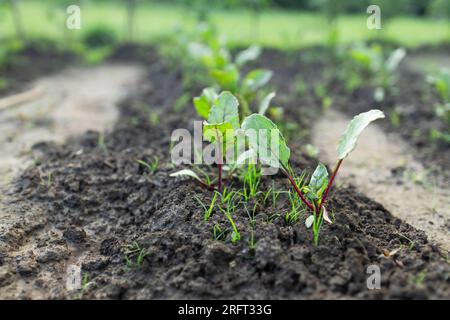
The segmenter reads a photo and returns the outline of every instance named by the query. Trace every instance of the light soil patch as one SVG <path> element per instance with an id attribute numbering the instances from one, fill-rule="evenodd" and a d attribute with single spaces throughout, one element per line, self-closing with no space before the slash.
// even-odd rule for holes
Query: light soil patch
<path id="1" fill-rule="evenodd" d="M 426 75 L 430 74 L 431 75 L 443 69 L 450 69 L 450 58 L 447 54 L 437 53 L 421 53 L 423 54 L 418 54 L 407 57 L 406 62 L 409 67 L 410 68 Z"/>
<path id="2" fill-rule="evenodd" d="M 17 265 L 0 265 L 0 298 L 15 298 L 28 297 L 39 299 L 46 297 L 50 293 L 36 289 L 24 278 L 15 275 L 19 273 L 34 272 L 34 253 L 39 252 L 39 241 L 61 239 L 61 232 L 49 226 L 45 213 L 39 208 L 14 202 L 9 185 L 13 178 L 33 162 L 29 151 L 33 144 L 41 141 L 64 142 L 67 138 L 81 134 L 87 130 L 105 131 L 114 124 L 118 116 L 117 104 L 127 95 L 132 93 L 138 86 L 144 74 L 143 69 L 138 65 L 109 64 L 93 68 L 76 68 L 68 69 L 56 75 L 39 79 L 32 84 L 30 90 L 22 94 L 0 99 L 0 250 L 0 254 L 6 252 Z M 43 256 L 56 255 L 65 256 L 70 252 L 71 260 L 67 263 L 60 263 L 57 277 L 54 273 L 43 274 L 42 279 L 56 286 L 69 280 L 69 266 L 79 268 L 79 258 L 83 255 L 75 248 L 60 246 L 57 252 L 42 252 Z M 2 287 L 10 282 L 10 286 Z"/>
<path id="3" fill-rule="evenodd" d="M 53 141 L 59 143 L 63 142 L 69 137 L 78 135 L 88 130 L 102 131 L 112 126 L 118 115 L 116 104 L 137 85 L 143 74 L 138 65 L 127 65 L 111 64 L 92 68 L 76 68 L 68 69 L 59 74 L 39 79 L 31 85 L 30 99 L 22 99 L 22 95 L 17 95 L 19 99 L 8 97 L 0 99 L 0 105 L 4 105 L 0 112 L 0 187 L 6 185 L 14 176 L 28 165 L 31 159 L 25 157 L 32 145 L 40 141 Z"/>
<path id="4" fill-rule="evenodd" d="M 393 134 L 388 134 L 375 124 L 371 124 L 361 135 L 357 148 L 344 162 L 338 174 L 338 183 L 345 184 L 352 184 L 369 197 L 380 203 L 395 216 L 424 231 L 429 235 L 430 239 L 441 245 L 444 250 L 450 250 L 450 193 L 448 181 L 441 181 L 427 175 L 427 169 L 415 159 L 412 151 L 401 138 Z M 335 148 L 342 133 L 351 119 L 333 110 L 329 110 L 313 128 L 313 143 L 320 150 L 319 158 L 332 168 L 337 157 Z"/>

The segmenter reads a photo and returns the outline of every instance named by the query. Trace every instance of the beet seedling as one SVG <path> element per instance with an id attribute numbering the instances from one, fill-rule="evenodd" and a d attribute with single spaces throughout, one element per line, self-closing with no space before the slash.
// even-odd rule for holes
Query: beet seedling
<path id="1" fill-rule="evenodd" d="M 203 181 L 196 173 L 191 170 L 184 170 L 171 174 L 172 177 L 185 175 L 193 177 L 197 180 L 204 186 L 211 190 L 217 189 L 221 193 L 223 178 L 223 169 L 224 159 L 227 153 L 228 149 L 235 148 L 236 137 L 235 133 L 240 127 L 238 106 L 239 108 L 239 101 L 229 92 L 223 92 L 219 96 L 207 91 L 205 95 L 206 103 L 201 106 L 199 113 L 207 119 L 203 124 L 203 138 L 215 145 L 215 162 L 218 168 L 217 185 Z"/>
<path id="2" fill-rule="evenodd" d="M 383 101 L 386 93 L 390 89 L 396 84 L 397 78 L 396 70 L 406 55 L 405 49 L 401 48 L 394 50 L 386 60 L 381 46 L 375 44 L 371 46 L 360 45 L 351 49 L 348 54 L 348 58 L 345 60 L 342 77 L 345 78 L 347 90 L 352 90 L 358 88 L 367 82 L 367 78 L 372 85 L 375 86 L 374 99 L 377 101 Z"/>
<path id="3" fill-rule="evenodd" d="M 261 89 L 269 82 L 272 77 L 272 71 L 263 69 L 254 69 L 243 76 L 242 67 L 249 62 L 257 59 L 261 53 L 261 48 L 257 46 L 252 46 L 245 50 L 239 52 L 233 60 L 229 51 L 223 41 L 220 41 L 218 36 L 212 33 L 205 33 L 205 36 L 199 41 L 195 41 L 188 44 L 188 51 L 193 60 L 198 61 L 206 70 L 214 87 L 219 90 L 230 91 L 236 96 L 241 106 L 241 117 L 245 116 L 250 114 L 250 106 L 257 97 L 261 98 L 258 109 L 258 113 L 265 113 L 269 107 L 271 101 L 276 93 L 270 93 L 262 97 Z M 207 93 L 212 93 L 215 89 L 209 88 Z M 197 103 L 198 99 L 194 99 L 194 103 L 198 111 Z M 204 114 L 199 114 L 204 117 Z"/>
<path id="4" fill-rule="evenodd" d="M 440 102 L 434 106 L 434 110 L 437 117 L 439 117 L 442 121 L 448 125 L 447 128 L 450 126 L 450 70 L 442 70 L 438 75 L 429 77 L 428 80 L 432 85 L 434 89 L 439 96 Z M 450 130 L 446 130 L 445 132 L 441 132 L 435 129 L 431 131 L 432 138 L 434 138 L 449 142 L 450 142 Z"/>
<path id="5" fill-rule="evenodd" d="M 293 171 L 289 165 L 290 151 L 281 133 L 273 122 L 269 119 L 262 115 L 254 114 L 246 118 L 241 126 L 245 130 L 252 129 L 256 131 L 265 130 L 271 131 L 276 130 L 278 140 L 274 144 L 272 135 L 261 136 L 257 139 L 249 139 L 249 145 L 257 154 L 260 161 L 264 164 L 280 168 L 287 177 L 296 193 L 303 203 L 312 213 L 306 220 L 305 225 L 313 228 L 314 244 L 318 244 L 320 229 L 324 220 L 331 223 L 325 204 L 334 181 L 339 170 L 344 160 L 348 155 L 356 146 L 358 138 L 364 129 L 373 121 L 377 119 L 384 118 L 384 113 L 379 110 L 372 110 L 365 113 L 359 114 L 352 119 L 343 134 L 337 147 L 338 159 L 330 178 L 326 168 L 323 164 L 319 164 L 312 175 L 308 185 L 304 186 L 296 180 Z"/>

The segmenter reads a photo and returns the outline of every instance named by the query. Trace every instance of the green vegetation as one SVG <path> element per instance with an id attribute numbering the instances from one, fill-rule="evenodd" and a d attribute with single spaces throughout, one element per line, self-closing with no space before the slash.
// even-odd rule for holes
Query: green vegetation
<path id="1" fill-rule="evenodd" d="M 396 71 L 399 65 L 406 55 L 405 49 L 401 48 L 397 49 L 388 55 L 384 53 L 382 47 L 376 43 L 370 46 L 361 44 L 350 49 L 343 58 L 343 68 L 336 70 L 337 75 L 345 82 L 347 91 L 352 91 L 362 86 L 370 85 L 375 87 L 374 97 L 377 102 L 383 101 L 387 92 L 393 92 L 397 79 L 397 75 Z"/>
<path id="2" fill-rule="evenodd" d="M 433 87 L 437 95 L 439 96 L 440 102 L 434 106 L 436 116 L 440 118 L 447 126 L 447 130 L 443 132 L 432 128 L 431 135 L 432 139 L 439 139 L 450 143 L 450 70 L 441 70 L 437 75 L 429 77 L 429 81 Z"/>
<path id="3" fill-rule="evenodd" d="M 137 160 L 137 163 L 145 167 L 148 172 L 149 173 L 153 174 L 157 171 L 159 163 L 159 158 L 155 156 L 151 162 L 147 162 L 143 160 Z"/>
<path id="4" fill-rule="evenodd" d="M 141 248 L 139 244 L 135 241 L 130 245 L 125 246 L 125 254 L 124 258 L 126 262 L 127 267 L 131 269 L 137 268 L 141 267 L 143 263 L 145 258 L 148 254 L 146 250 L 143 248 Z"/>
<path id="5" fill-rule="evenodd" d="M 384 118 L 384 114 L 378 110 L 372 110 L 354 117 L 341 137 L 337 150 L 338 156 L 338 160 L 334 168 L 330 178 L 326 168 L 323 164 L 319 164 L 311 177 L 309 184 L 306 186 L 302 184 L 303 178 L 299 180 L 294 178 L 294 174 L 289 164 L 290 151 L 280 131 L 278 131 L 278 144 L 273 145 L 269 137 L 249 140 L 249 145 L 258 156 L 260 161 L 265 164 L 279 167 L 288 178 L 293 188 L 305 206 L 313 212 L 306 220 L 305 224 L 307 228 L 312 227 L 314 236 L 314 243 L 318 245 L 320 231 L 323 221 L 332 222 L 325 206 L 329 193 L 337 173 L 343 161 L 356 146 L 357 140 L 364 128 L 373 121 L 380 118 Z M 262 115 L 254 114 L 245 119 L 242 125 L 243 130 L 278 130 L 276 125 L 269 119 Z"/>
<path id="6" fill-rule="evenodd" d="M 272 47 L 288 49 L 321 44 L 325 43 L 329 36 L 329 28 L 323 28 L 326 18 L 318 12 L 291 11 L 269 8 L 258 13 L 259 34 L 265 36 L 257 38 L 258 44 L 267 47 Z M 187 15 L 185 7 L 142 2 L 133 17 L 133 40 L 140 43 L 157 42 L 163 37 L 172 33 L 176 26 L 181 25 L 187 30 L 193 30 L 198 22 L 195 15 Z M 425 44 L 436 44 L 450 39 L 450 29 L 447 21 L 429 18 L 418 19 L 413 17 L 398 16 L 389 20 L 388 25 L 383 30 L 383 38 L 407 47 L 415 47 Z M 213 9 L 209 14 L 210 20 L 216 26 L 219 33 L 227 37 L 231 46 L 248 46 L 255 43 L 254 12 L 250 9 L 229 10 L 219 9 Z M 129 38 L 128 31 L 124 27 L 127 23 L 126 8 L 119 2 L 110 2 L 90 1 L 83 3 L 82 15 L 82 29 L 72 31 L 75 39 L 79 38 L 92 26 L 101 24 L 115 31 L 123 41 Z M 45 37 L 53 39 L 61 39 L 64 35 L 64 31 L 59 20 L 47 19 L 49 11 L 55 10 L 50 1 L 29 0 L 20 2 L 20 6 L 23 26 L 23 33 L 30 37 Z M 341 15 L 336 23 L 339 33 L 339 42 L 347 44 L 352 42 L 372 39 L 377 37 L 377 33 L 367 29 L 365 11 L 358 10 L 358 15 Z M 16 37 L 16 30 L 10 11 L 6 11 L 4 19 L 0 19 L 0 40 Z M 235 32 L 237 27 L 240 32 Z"/>

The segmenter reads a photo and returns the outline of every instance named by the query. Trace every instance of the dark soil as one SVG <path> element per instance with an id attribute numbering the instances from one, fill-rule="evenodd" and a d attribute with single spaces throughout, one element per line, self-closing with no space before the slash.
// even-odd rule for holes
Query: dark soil
<path id="1" fill-rule="evenodd" d="M 283 218 L 289 207 L 289 202 L 282 196 L 276 204 L 267 201 L 256 206 L 254 234 L 257 248 L 251 249 L 248 243 L 253 230 L 243 204 L 235 211 L 234 218 L 242 239 L 234 246 L 230 241 L 231 230 L 228 221 L 218 209 L 208 222 L 203 221 L 203 211 L 194 196 L 207 203 L 213 195 L 192 181 L 170 178 L 169 174 L 177 170 L 170 162 L 169 146 L 172 129 L 192 127 L 193 108 L 189 106 L 181 112 L 173 112 L 173 105 L 183 93 L 181 74 L 163 64 L 155 56 L 148 75 L 148 84 L 142 93 L 124 101 L 120 108 L 121 116 L 113 131 L 105 135 L 105 145 L 99 145 L 99 133 L 90 132 L 61 146 L 43 143 L 34 146 L 34 153 L 40 160 L 16 181 L 8 210 L 18 219 L 5 222 L 0 230 L 0 296 L 20 298 L 67 298 L 129 299 L 204 298 L 287 299 L 364 298 L 448 298 L 450 294 L 450 265 L 427 239 L 425 234 L 395 218 L 379 204 L 372 201 L 351 188 L 334 190 L 329 206 L 337 221 L 322 228 L 320 243 L 317 247 L 312 244 L 312 234 L 303 224 L 306 215 L 293 225 L 287 225 Z M 279 95 L 276 100 L 287 108 L 286 115 L 293 122 L 299 120 L 305 138 L 317 104 L 311 92 L 297 98 L 292 92 L 295 76 L 299 73 L 316 76 L 317 65 L 299 62 L 295 56 L 288 58 L 278 53 L 268 52 L 269 62 L 264 66 L 274 71 Z M 66 269 L 69 264 L 80 264 L 90 283 L 81 291 L 69 292 L 65 289 Z M 292 165 L 297 170 L 314 167 L 317 160 L 306 157 L 294 140 Z M 141 265 L 127 265 L 125 259 L 127 248 L 136 241 L 147 255 Z M 380 290 L 368 290 L 366 284 L 368 265 L 379 265 L 382 279 Z M 161 161 L 155 174 L 148 174 L 136 159 L 151 161 L 156 155 Z M 272 180 L 266 178 L 260 190 L 267 190 L 273 181 L 279 189 L 289 189 L 285 179 L 276 175 Z M 215 224 L 220 225 L 226 236 L 222 241 L 214 240 L 212 231 Z M 148 112 L 157 112 L 160 117 L 159 123 L 151 125 Z M 389 257 L 388 253 L 400 248 L 396 254 Z M 137 255 L 128 255 L 135 263 Z M 246 205 L 253 208 L 253 201 Z"/>
<path id="2" fill-rule="evenodd" d="M 62 70 L 66 66 L 74 64 L 78 59 L 75 54 L 65 50 L 62 50 L 52 43 L 44 40 L 40 41 L 35 40 L 21 48 L 16 52 L 12 51 L 8 55 L 6 63 L 0 67 L 0 76 L 6 80 L 6 86 L 0 89 L 0 96 L 21 91 L 32 81 L 38 77 Z"/>
<path id="3" fill-rule="evenodd" d="M 46 76 L 55 72 L 59 72 L 66 67 L 76 64 L 82 64 L 82 57 L 69 50 L 62 49 L 47 40 L 42 40 L 42 42 L 36 40 L 15 51 L 12 49 L 5 64 L 0 66 L 0 74 L 1 78 L 6 80 L 6 86 L 0 89 L 0 96 L 11 94 L 25 90 L 31 82 L 39 77 Z M 154 61 L 156 55 L 148 54 L 149 51 L 153 53 L 154 49 L 147 46 L 140 46 L 128 44 L 122 45 L 115 48 L 107 60 L 115 62 L 126 61 L 132 61 L 150 64 Z"/>

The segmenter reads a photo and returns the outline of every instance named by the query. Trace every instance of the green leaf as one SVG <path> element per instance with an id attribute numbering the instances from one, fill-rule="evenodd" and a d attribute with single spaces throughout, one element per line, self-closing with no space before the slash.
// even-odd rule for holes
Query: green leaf
<path id="1" fill-rule="evenodd" d="M 270 80 L 272 76 L 272 71 L 260 69 L 256 69 L 248 73 L 245 77 L 243 81 L 243 86 L 245 91 L 248 91 L 253 92 L 257 90 L 267 84 Z"/>
<path id="2" fill-rule="evenodd" d="M 214 88 L 207 88 L 203 89 L 202 94 L 200 97 L 195 97 L 193 101 L 196 109 L 199 115 L 205 119 L 208 119 L 211 107 L 217 99 L 218 95 L 215 90 Z"/>
<path id="3" fill-rule="evenodd" d="M 328 182 L 328 172 L 326 167 L 321 163 L 319 163 L 314 172 L 312 176 L 309 185 L 311 192 L 313 192 L 319 199 L 325 190 L 327 186 Z"/>
<path id="4" fill-rule="evenodd" d="M 366 127 L 373 121 L 385 117 L 384 113 L 379 110 L 370 110 L 370 111 L 363 113 L 356 116 L 351 120 L 348 126 L 345 131 L 341 137 L 337 150 L 338 156 L 340 160 L 344 159 L 349 153 L 353 151 L 356 146 L 357 142 L 359 136 Z"/>
<path id="5" fill-rule="evenodd" d="M 240 128 L 239 121 L 239 114 L 238 109 L 239 103 L 236 97 L 235 97 L 229 92 L 224 92 L 219 95 L 210 111 L 208 118 L 208 124 L 215 125 L 225 123 L 229 123 L 236 129 Z"/>
<path id="6" fill-rule="evenodd" d="M 216 124 L 211 124 L 207 122 L 204 122 L 203 127 L 203 136 L 207 141 L 214 142 L 218 140 L 219 139 L 223 141 L 221 142 L 225 142 L 227 130 L 231 130 L 234 131 L 234 129 L 231 123 L 227 122 Z M 234 138 L 234 133 L 233 136 Z"/>
<path id="7" fill-rule="evenodd" d="M 242 51 L 236 56 L 236 60 L 235 61 L 236 65 L 241 66 L 245 65 L 247 62 L 255 60 L 260 56 L 261 52 L 261 48 L 258 46 L 253 45 L 247 49 Z"/>
<path id="8" fill-rule="evenodd" d="M 238 69 L 233 65 L 229 65 L 224 69 L 214 69 L 210 71 L 210 75 L 217 83 L 220 87 L 224 90 L 236 91 L 238 82 L 240 77 Z"/>
<path id="9" fill-rule="evenodd" d="M 273 167 L 283 167 L 287 168 L 290 156 L 290 150 L 288 147 L 282 134 L 271 120 L 264 116 L 259 114 L 252 114 L 245 119 L 241 127 L 245 130 L 253 129 L 256 133 L 256 139 L 247 134 L 249 137 L 249 145 L 257 154 L 261 162 L 262 162 Z M 275 141 L 274 149 L 271 142 L 272 137 L 271 130 L 277 130 L 277 141 Z M 260 130 L 267 130 L 265 136 L 260 136 Z"/>
<path id="10" fill-rule="evenodd" d="M 263 99 L 260 104 L 258 112 L 259 114 L 264 115 L 268 109 L 270 105 L 271 101 L 276 95 L 276 93 L 274 92 L 272 92 L 263 98 Z"/>

